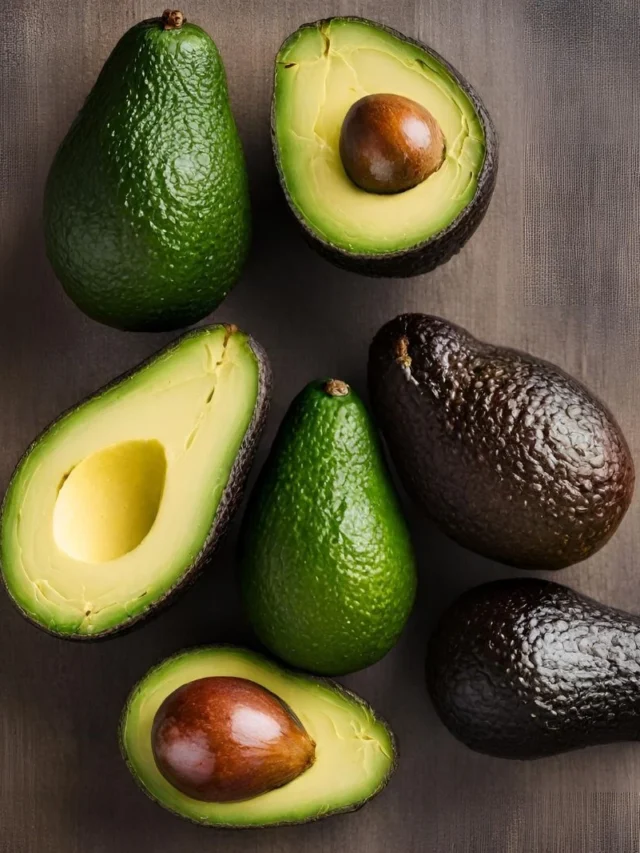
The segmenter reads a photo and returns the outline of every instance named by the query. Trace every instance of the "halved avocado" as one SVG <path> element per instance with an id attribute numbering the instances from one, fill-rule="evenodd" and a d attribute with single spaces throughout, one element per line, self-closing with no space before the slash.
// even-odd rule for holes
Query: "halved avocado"
<path id="1" fill-rule="evenodd" d="M 123 714 L 120 733 L 123 755 L 135 779 L 150 797 L 175 814 L 201 824 L 220 827 L 249 827 L 302 823 L 361 807 L 384 787 L 395 768 L 396 752 L 393 733 L 364 700 L 332 681 L 286 670 L 262 656 L 246 649 L 221 646 L 211 646 L 184 651 L 166 660 L 147 674 L 132 691 Z M 284 786 L 241 802 L 214 803 L 193 799 L 177 790 L 157 769 L 152 750 L 152 726 L 158 708 L 171 693 L 186 683 L 211 676 L 231 676 L 247 679 L 265 687 L 286 703 L 315 743 L 315 763 L 298 777 Z"/>
<path id="2" fill-rule="evenodd" d="M 72 639 L 99 638 L 123 630 L 158 608 L 196 576 L 220 538 L 241 496 L 268 407 L 270 372 L 266 354 L 256 342 L 233 326 L 217 325 L 193 330 L 60 417 L 33 442 L 16 469 L 5 496 L 0 523 L 0 555 L 5 586 L 16 605 L 34 624 L 56 635 Z"/>
<path id="3" fill-rule="evenodd" d="M 310 242 L 319 252 L 341 267 L 372 276 L 410 276 L 427 272 L 450 258 L 465 244 L 484 216 L 496 182 L 499 143 L 489 115 L 476 92 L 452 66 L 430 48 L 380 24 L 356 17 L 337 17 L 303 25 L 284 42 L 276 57 L 272 121 L 272 135 L 275 158 L 286 199 Z M 440 168 L 415 187 L 385 195 L 360 189 L 347 175 L 340 157 L 340 133 L 345 116 L 356 101 L 375 93 L 399 94 L 426 108 L 438 124 L 444 137 L 445 157 Z"/>

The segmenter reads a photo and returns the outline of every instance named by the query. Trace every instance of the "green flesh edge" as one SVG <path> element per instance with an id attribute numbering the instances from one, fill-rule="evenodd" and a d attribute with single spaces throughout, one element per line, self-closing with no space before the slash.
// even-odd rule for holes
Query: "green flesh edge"
<path id="1" fill-rule="evenodd" d="M 469 97 L 439 60 L 428 51 L 369 21 L 337 18 L 302 27 L 285 42 L 276 59 L 274 106 L 274 122 L 278 162 L 291 203 L 314 235 L 326 243 L 352 253 L 378 255 L 410 249 L 428 240 L 451 224 L 473 200 L 485 156 L 485 141 L 482 123 Z M 339 156 L 339 136 L 343 120 L 351 105 L 365 95 L 381 92 L 399 94 L 417 101 L 430 111 L 442 129 L 447 153 L 442 167 L 415 188 L 392 196 L 369 193 L 349 181 Z"/>
<path id="2" fill-rule="evenodd" d="M 285 670 L 260 655 L 247 650 L 228 647 L 205 647 L 184 652 L 165 661 L 146 675 L 133 691 L 123 714 L 121 738 L 123 752 L 132 773 L 147 793 L 161 805 L 178 815 L 211 826 L 246 827 L 310 821 L 340 811 L 351 810 L 370 798 L 384 786 L 394 767 L 395 749 L 391 733 L 362 700 L 332 683 Z M 232 676 L 249 679 L 269 689 L 287 703 L 316 744 L 316 760 L 312 766 L 289 784 L 249 800 L 232 803 L 208 803 L 195 800 L 181 793 L 161 775 L 155 764 L 151 743 L 151 731 L 155 713 L 164 699 L 182 684 L 208 676 Z"/>
<path id="3" fill-rule="evenodd" d="M 259 366 L 246 335 L 213 325 L 189 333 L 145 364 L 66 413 L 36 440 L 17 467 L 6 494 L 0 525 L 0 553 L 5 584 L 12 598 L 26 615 L 46 630 L 68 637 L 98 636 L 120 627 L 152 607 L 170 591 L 196 563 L 216 524 L 216 515 L 240 447 L 251 422 L 258 394 Z"/>
<path id="4" fill-rule="evenodd" d="M 385 464 L 375 428 L 364 406 L 353 390 L 345 396 L 332 396 L 325 391 L 325 379 L 309 384 L 292 403 L 252 494 L 243 523 L 240 539 L 243 599 L 254 630 L 269 650 L 291 665 L 323 675 L 339 675 L 359 670 L 380 660 L 396 643 L 412 609 L 416 588 L 416 568 L 411 539 Z"/>

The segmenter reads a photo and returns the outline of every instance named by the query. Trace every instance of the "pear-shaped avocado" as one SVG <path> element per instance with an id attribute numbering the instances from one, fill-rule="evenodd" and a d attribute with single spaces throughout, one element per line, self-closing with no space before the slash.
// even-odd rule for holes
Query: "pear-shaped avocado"
<path id="1" fill-rule="evenodd" d="M 366 667 L 382 658 L 393 647 L 412 609 L 416 584 L 416 572 L 409 534 L 383 460 L 379 441 L 364 405 L 346 383 L 332 380 L 311 382 L 292 403 L 252 495 L 240 537 L 243 593 L 247 611 L 258 637 L 273 652 L 293 666 L 323 674 L 343 674 Z"/>
<path id="2" fill-rule="evenodd" d="M 503 758 L 532 759 L 598 744 L 640 739 L 640 673 L 640 618 L 604 605 L 559 584 L 532 578 L 503 580 L 482 585 L 463 594 L 443 616 L 429 644 L 427 674 L 430 693 L 441 720 L 457 738 L 474 750 Z"/>
<path id="3" fill-rule="evenodd" d="M 208 561 L 240 499 L 267 413 L 271 373 L 264 349 L 234 326 L 217 325 L 195 329 L 62 415 L 33 442 L 15 470 L 5 496 L 0 519 L 0 555 L 3 578 L 9 594 L 23 614 L 42 629 L 68 639 L 89 639 L 113 635 L 150 615 L 193 580 Z"/>
<path id="4" fill-rule="evenodd" d="M 399 473 L 407 489 L 447 535 L 479 554 L 522 568 L 559 569 L 588 558 L 613 536 L 631 501 L 634 484 L 634 467 L 625 438 L 609 410 L 583 385 L 553 365 L 525 353 L 480 342 L 463 329 L 437 317 L 407 313 L 386 324 L 376 335 L 370 350 L 369 381 L 372 404 Z"/>
<path id="5" fill-rule="evenodd" d="M 238 278 L 248 250 L 250 235 L 248 186 L 242 150 L 230 108 L 224 68 L 216 46 L 207 34 L 176 11 L 135 25 L 120 39 L 57 153 L 46 185 L 44 217 L 47 254 L 66 292 L 85 313 L 102 323 L 128 330 L 158 330 L 184 327 L 204 317 L 222 301 Z"/>

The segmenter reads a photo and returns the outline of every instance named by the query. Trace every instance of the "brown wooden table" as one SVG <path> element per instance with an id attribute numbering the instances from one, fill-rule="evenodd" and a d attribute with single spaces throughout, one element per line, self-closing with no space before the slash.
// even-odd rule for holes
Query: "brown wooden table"
<path id="1" fill-rule="evenodd" d="M 528 349 L 558 363 L 584 380 L 612 405 L 640 462 L 640 356 L 638 276 L 640 268 L 640 7 L 635 0 L 394 0 L 325 0 L 190 0 L 183 11 L 213 34 L 225 59 L 233 102 L 251 172 L 255 226 L 254 249 L 243 279 L 216 316 L 240 324 L 266 345 L 276 376 L 275 400 L 259 463 L 292 396 L 312 377 L 337 374 L 364 392 L 367 344 L 380 324 L 402 310 L 423 310 L 449 317 L 488 339 Z M 302 827 L 238 833 L 197 828 L 162 811 L 139 792 L 119 756 L 115 727 L 130 685 L 153 663 L 182 646 L 212 641 L 253 642 L 236 600 L 233 533 L 204 580 L 159 619 L 127 636 L 89 647 L 56 640 L 31 628 L 0 595 L 0 852 L 5 853 L 254 853 L 414 853 L 539 853 L 632 853 L 640 845 L 640 748 L 632 744 L 604 747 L 532 763 L 514 763 L 477 756 L 453 740 L 437 720 L 426 695 L 423 676 L 424 646 L 437 614 L 459 591 L 480 581 L 509 573 L 447 541 L 408 507 L 420 559 L 421 589 L 414 616 L 399 646 L 381 664 L 345 680 L 390 719 L 402 745 L 400 769 L 387 790 L 363 811 Z M 284 36 L 304 21 L 343 12 L 370 16 L 426 41 L 451 60 L 480 90 L 501 133 L 501 174 L 489 215 L 462 255 L 427 277 L 410 281 L 372 281 L 336 270 L 308 250 L 289 218 L 277 185 L 270 149 L 268 120 L 273 56 Z M 43 182 L 54 151 L 115 42 L 129 25 L 164 9 L 150 1 L 2 0 L 0 12 L 0 482 L 3 488 L 24 446 L 59 412 L 163 344 L 171 336 L 122 334 L 90 322 L 65 298 L 44 257 L 40 217 Z M 588 563 L 561 573 L 558 578 L 611 604 L 640 611 L 640 497 L 612 542 Z"/>

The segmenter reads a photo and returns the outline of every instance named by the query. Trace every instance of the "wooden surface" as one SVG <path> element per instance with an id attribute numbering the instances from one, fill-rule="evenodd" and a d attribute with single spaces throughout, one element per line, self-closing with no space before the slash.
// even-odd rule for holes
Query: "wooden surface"
<path id="1" fill-rule="evenodd" d="M 368 341 L 380 325 L 403 309 L 440 313 L 492 341 L 519 346 L 558 363 L 585 381 L 611 405 L 640 461 L 638 308 L 640 119 L 639 8 L 636 0 L 378 0 L 345 2 L 313 0 L 189 0 L 184 13 L 212 33 L 225 59 L 235 113 L 247 153 L 253 188 L 255 235 L 251 259 L 240 284 L 215 316 L 246 328 L 269 350 L 276 377 L 275 400 L 259 463 L 292 396 L 311 378 L 328 374 L 342 376 L 363 392 Z M 423 669 L 425 642 L 438 613 L 459 591 L 480 581 L 510 573 L 446 541 L 408 507 L 420 560 L 421 590 L 413 618 L 400 644 L 382 663 L 346 680 L 391 721 L 401 744 L 400 770 L 386 791 L 363 811 L 305 827 L 238 833 L 194 827 L 162 811 L 137 790 L 117 751 L 116 726 L 125 695 L 151 664 L 183 646 L 210 641 L 253 642 L 236 602 L 233 533 L 206 577 L 162 617 L 128 636 L 90 647 L 55 640 L 31 627 L 0 596 L 0 852 L 5 853 L 198 853 L 208 851 L 277 853 L 347 851 L 358 853 L 509 853 L 513 851 L 565 853 L 630 853 L 640 848 L 640 748 L 633 744 L 604 747 L 532 763 L 514 763 L 477 756 L 452 740 L 435 717 L 424 690 Z M 283 38 L 302 22 L 342 12 L 374 17 L 430 44 L 452 61 L 480 90 L 501 134 L 501 171 L 494 201 L 481 229 L 458 258 L 426 278 L 403 282 L 366 280 L 334 269 L 308 250 L 287 214 L 277 184 L 269 147 L 268 118 L 273 56 Z M 0 487 L 4 486 L 25 445 L 59 412 L 163 344 L 170 337 L 127 334 L 101 327 L 81 315 L 64 296 L 44 257 L 40 218 L 43 182 L 53 153 L 116 40 L 134 21 L 161 13 L 163 7 L 151 2 L 0 0 Z M 640 611 L 640 496 L 614 539 L 598 556 L 555 577 L 609 603 Z"/>

